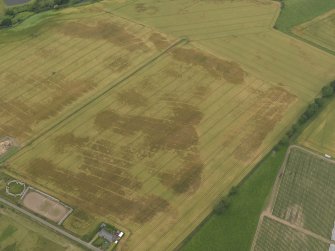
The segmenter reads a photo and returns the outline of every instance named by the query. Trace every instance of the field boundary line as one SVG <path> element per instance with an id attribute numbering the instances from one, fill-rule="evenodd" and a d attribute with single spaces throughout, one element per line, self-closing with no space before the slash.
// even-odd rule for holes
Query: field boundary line
<path id="1" fill-rule="evenodd" d="M 135 75 L 154 62 L 167 53 L 167 52 L 181 44 L 186 43 L 190 40 L 185 37 L 180 38 L 168 47 L 153 57 L 136 68 L 121 79 L 117 80 L 106 89 L 97 94 L 91 99 L 61 119 L 53 125 L 42 132 L 20 148 L 16 154 L 7 157 L 3 159 L 0 164 L 5 162 L 18 153 L 19 153 L 28 146 L 32 145 L 35 142 L 60 125 L 74 116 L 88 106 L 108 93 L 114 88 L 118 86 Z"/>

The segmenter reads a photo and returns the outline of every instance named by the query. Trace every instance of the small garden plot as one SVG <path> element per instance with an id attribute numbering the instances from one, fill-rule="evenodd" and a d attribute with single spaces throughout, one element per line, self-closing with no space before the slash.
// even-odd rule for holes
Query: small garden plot
<path id="1" fill-rule="evenodd" d="M 18 197 L 22 196 L 24 194 L 26 187 L 26 185 L 22 182 L 15 180 L 13 180 L 9 182 L 6 187 L 6 193 L 13 196 Z"/>
<path id="2" fill-rule="evenodd" d="M 124 235 L 124 233 L 116 229 L 115 227 L 108 224 L 102 223 L 96 236 L 93 238 L 94 240 L 92 243 L 94 246 L 99 248 L 102 250 L 107 250 L 110 248 L 114 248 L 118 243 Z"/>
<path id="3" fill-rule="evenodd" d="M 72 209 L 64 204 L 58 200 L 50 196 L 31 188 L 29 189 L 23 198 L 22 202 L 25 207 L 30 210 L 42 216 L 47 219 L 60 224 L 63 222 L 72 211 Z"/>

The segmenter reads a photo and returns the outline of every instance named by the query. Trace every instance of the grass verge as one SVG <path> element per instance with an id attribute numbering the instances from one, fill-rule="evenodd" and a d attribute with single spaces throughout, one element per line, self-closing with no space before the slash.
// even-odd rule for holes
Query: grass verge
<path id="1" fill-rule="evenodd" d="M 184 251 L 209 250 L 213 251 L 218 250 L 227 250 L 242 251 L 249 250 L 252 242 L 253 237 L 257 227 L 259 217 L 262 211 L 276 178 L 277 173 L 285 157 L 287 147 L 282 147 L 275 153 L 271 153 L 265 158 L 259 164 L 254 170 L 240 185 L 237 189 L 237 192 L 232 199 L 228 208 L 222 215 L 211 215 L 201 227 L 191 236 L 180 250 Z"/>

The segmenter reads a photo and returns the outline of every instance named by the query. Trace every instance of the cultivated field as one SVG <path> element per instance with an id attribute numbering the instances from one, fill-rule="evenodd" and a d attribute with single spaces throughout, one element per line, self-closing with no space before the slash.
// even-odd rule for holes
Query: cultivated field
<path id="1" fill-rule="evenodd" d="M 316 18 L 311 21 L 302 24 L 298 26 L 294 27 L 293 32 L 297 35 L 307 40 L 322 46 L 331 50 L 335 52 L 335 9 L 323 15 Z"/>
<path id="2" fill-rule="evenodd" d="M 325 153 L 330 155 L 335 156 L 335 133 L 334 129 L 335 125 L 335 116 L 333 116 L 335 107 L 335 101 L 331 101 L 318 117 L 305 129 L 300 137 L 299 136 L 298 142 L 303 145 L 316 151 L 318 151 L 324 154 Z"/>
<path id="3" fill-rule="evenodd" d="M 1 115 L 0 134 L 11 135 L 28 144 L 5 165 L 6 172 L 59 199 L 76 209 L 63 226 L 75 233 L 84 235 L 102 221 L 107 221 L 126 231 L 129 238 L 122 244 L 124 250 L 172 250 L 208 215 L 217 199 L 243 178 L 276 143 L 308 102 L 312 100 L 323 86 L 335 77 L 335 62 L 334 57 L 270 29 L 279 11 L 278 4 L 266 1 L 206 1 L 182 0 L 177 3 L 170 1 L 132 1 L 102 2 L 89 6 L 34 16 L 12 31 L 0 33 L 0 50 L 3 73 L 0 77 L 1 95 Z M 173 44 L 180 36 L 188 36 L 192 42 Z"/>
<path id="4" fill-rule="evenodd" d="M 45 13 L 33 17 L 21 26 L 0 33 L 0 86 L 1 90 L 0 99 L 0 113 L 1 117 L 0 130 L 0 135 L 9 135 L 18 139 L 19 143 L 25 143 L 61 119 L 96 93 L 112 86 L 114 82 L 160 51 L 151 41 L 157 34 L 150 29 L 100 11 L 90 6 L 81 8 L 79 13 L 76 9 L 68 9 L 61 12 L 51 12 L 47 18 Z M 165 45 L 169 46 L 168 39 Z M 39 24 L 44 20 L 43 25 Z"/>
<path id="5" fill-rule="evenodd" d="M 177 36 L 187 37 L 202 48 L 222 57 L 227 57 L 240 64 L 258 77 L 266 81 L 278 83 L 288 89 L 302 100 L 311 100 L 320 89 L 334 77 L 335 58 L 300 41 L 294 39 L 272 29 L 280 10 L 278 2 L 244 0 L 236 1 L 205 1 L 183 0 L 176 4 L 172 1 L 165 1 L 159 2 L 151 0 L 142 0 L 135 3 L 113 3 L 105 2 L 106 9 L 126 17 L 157 28 L 167 33 Z"/>
<path id="6" fill-rule="evenodd" d="M 31 221 L 27 219 L 22 216 L 17 214 L 6 208 L 2 208 L 0 211 L 0 250 L 5 251 L 13 251 L 11 250 L 22 251 L 28 250 L 41 251 L 49 250 L 56 251 L 78 251 L 82 249 L 70 243 L 65 239 L 64 239 L 52 232 L 45 229 L 38 224 Z"/>
<path id="7" fill-rule="evenodd" d="M 254 251 L 291 251 L 295 250 L 314 251 L 328 251 L 330 245 L 319 240 L 305 234 L 297 231 L 285 225 L 266 217 L 265 217 L 259 230 L 259 237 L 255 244 Z"/>

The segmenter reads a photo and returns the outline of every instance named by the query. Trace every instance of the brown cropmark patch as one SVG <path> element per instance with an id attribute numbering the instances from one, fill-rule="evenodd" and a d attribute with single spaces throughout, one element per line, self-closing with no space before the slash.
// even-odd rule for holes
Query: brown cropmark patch
<path id="1" fill-rule="evenodd" d="M 45 105 L 39 104 L 35 104 L 36 108 L 34 109 L 39 111 L 35 119 L 39 121 L 47 119 L 56 115 L 67 106 L 69 105 L 85 94 L 94 89 L 98 85 L 91 80 L 87 79 L 82 80 L 74 80 L 62 82 L 58 83 L 61 88 L 54 90 L 49 101 Z"/>
<path id="2" fill-rule="evenodd" d="M 170 43 L 166 37 L 159 33 L 154 33 L 149 37 L 149 41 L 150 41 L 154 44 L 156 48 L 162 50 L 160 49 L 164 49 L 167 48 L 170 44 Z"/>
<path id="3" fill-rule="evenodd" d="M 119 92 L 117 97 L 120 102 L 126 105 L 133 106 L 133 107 L 146 106 L 148 101 L 146 97 L 145 97 L 140 93 L 133 89 L 129 89 L 121 92 Z"/>
<path id="4" fill-rule="evenodd" d="M 27 173 L 31 179 L 39 179 L 44 180 L 48 176 L 48 182 L 52 182 L 53 186 L 57 187 L 56 191 L 62 195 L 65 200 L 69 200 L 73 201 L 75 206 L 89 212 L 93 212 L 103 216 L 111 214 L 116 215 L 121 219 L 129 219 L 139 223 L 143 223 L 152 219 L 158 213 L 168 208 L 169 204 L 167 201 L 154 195 L 143 196 L 134 194 L 130 197 L 123 188 L 111 182 L 111 178 L 114 182 L 115 177 L 106 177 L 106 173 L 101 173 L 96 171 L 94 175 L 83 173 L 76 173 L 68 169 L 63 171 L 58 168 L 54 163 L 49 160 L 39 158 L 35 158 L 29 164 Z M 124 179 L 123 184 L 129 182 Z"/>
<path id="5" fill-rule="evenodd" d="M 136 5 L 135 3 L 135 8 L 136 12 L 141 13 L 149 14 L 150 15 L 156 14 L 159 10 L 157 6 L 148 5 L 144 3 L 137 3 Z"/>
<path id="6" fill-rule="evenodd" d="M 107 69 L 111 69 L 114 72 L 118 72 L 123 71 L 123 70 L 128 68 L 131 64 L 130 60 L 129 59 L 126 55 L 124 55 L 121 57 L 111 59 L 114 61 L 110 62 L 110 58 L 105 59 L 105 61 L 104 62 Z"/>
<path id="7" fill-rule="evenodd" d="M 148 197 L 144 198 L 144 200 L 138 203 L 137 204 L 138 208 L 135 209 L 133 213 L 134 214 L 133 219 L 136 223 L 142 224 L 148 221 L 155 215 L 168 209 L 169 205 L 168 201 L 165 200 L 160 197 L 153 195 L 149 195 Z"/>
<path id="8" fill-rule="evenodd" d="M 201 181 L 201 176 L 204 166 L 198 154 L 197 153 L 191 155 L 186 158 L 183 168 L 173 172 L 173 173 L 164 172 L 160 173 L 160 179 L 162 183 L 166 186 L 171 188 L 175 193 L 179 193 L 192 192 L 196 191 L 200 185 Z"/>
<path id="9" fill-rule="evenodd" d="M 247 161 L 251 158 L 261 145 L 264 139 L 265 139 L 269 132 L 271 132 L 277 124 L 282 118 L 285 112 L 288 108 L 290 104 L 296 100 L 296 96 L 291 94 L 286 90 L 281 87 L 273 87 L 268 90 L 262 95 L 260 97 L 257 103 L 254 108 L 255 112 L 253 116 L 240 128 L 250 128 L 250 129 L 241 140 L 241 144 L 235 149 L 234 153 L 234 157 L 242 161 Z"/>
<path id="10" fill-rule="evenodd" d="M 127 49 L 128 51 L 132 51 L 140 49 L 147 49 L 146 44 L 142 40 L 132 33 L 127 31 L 125 27 L 116 23 L 112 23 L 100 21 L 93 24 L 87 24 L 76 22 L 69 22 L 62 26 L 55 28 L 60 32 L 65 35 L 73 37 L 77 37 L 85 39 L 92 39 L 105 40 L 112 43 L 117 46 Z"/>
<path id="11" fill-rule="evenodd" d="M 246 74 L 245 72 L 236 62 L 228 61 L 221 59 L 209 54 L 207 54 L 198 50 L 193 49 L 179 48 L 174 49 L 170 52 L 175 59 L 184 63 L 199 66 L 201 67 L 211 74 L 214 78 L 223 78 L 229 82 L 235 84 L 240 84 L 244 83 L 244 78 Z"/>
<path id="12" fill-rule="evenodd" d="M 75 136 L 73 132 L 69 132 L 71 133 L 67 133 L 57 136 L 55 139 L 55 146 L 57 151 L 61 152 L 65 151 L 67 147 L 78 148 L 78 147 L 82 147 L 89 142 L 89 138 L 87 137 L 79 137 Z"/>
<path id="13" fill-rule="evenodd" d="M 145 141 L 143 147 L 151 151 L 166 150 L 185 150 L 198 143 L 198 136 L 195 127 L 203 117 L 202 113 L 194 107 L 189 105 L 181 105 L 174 108 L 174 113 L 172 117 L 167 119 L 161 119 L 139 116 L 123 116 L 118 114 L 114 111 L 110 110 L 103 111 L 98 114 L 95 119 L 95 123 L 98 128 L 103 130 L 110 129 L 114 130 L 114 132 L 124 135 L 132 135 L 139 132 L 143 132 Z"/>
<path id="14" fill-rule="evenodd" d="M 141 116 L 125 116 L 118 114 L 114 111 L 110 110 L 103 111 L 96 115 L 95 122 L 98 129 L 103 130 L 112 130 L 116 133 L 123 135 L 129 136 L 141 133 L 143 141 L 131 155 L 139 159 L 148 158 L 160 151 L 173 151 L 177 153 L 182 163 L 179 170 L 173 175 L 166 173 L 158 174 L 162 183 L 177 193 L 183 193 L 190 190 L 194 191 L 200 183 L 203 166 L 201 162 L 197 148 L 199 141 L 199 137 L 195 127 L 201 122 L 203 115 L 196 107 L 185 104 L 172 107 L 172 116 L 166 119 L 159 119 Z M 183 152 L 191 152 L 195 153 L 192 158 L 183 156 Z"/>
<path id="15" fill-rule="evenodd" d="M 11 120 L 4 125 L 1 125 L 1 128 L 6 131 L 8 135 L 18 138 L 24 137 L 28 134 L 32 132 L 32 127 L 40 122 L 56 115 L 64 109 L 64 108 L 72 103 L 88 92 L 94 89 L 98 85 L 90 80 L 75 80 L 69 81 L 57 82 L 58 89 L 51 86 L 49 90 L 44 90 L 49 92 L 49 98 L 42 103 L 36 103 L 30 104 L 17 100 L 0 101 L 0 113 L 9 113 Z M 48 81 L 42 79 L 39 81 Z"/>

